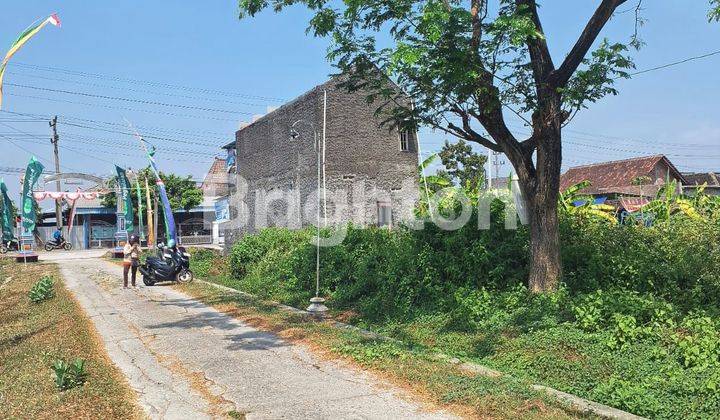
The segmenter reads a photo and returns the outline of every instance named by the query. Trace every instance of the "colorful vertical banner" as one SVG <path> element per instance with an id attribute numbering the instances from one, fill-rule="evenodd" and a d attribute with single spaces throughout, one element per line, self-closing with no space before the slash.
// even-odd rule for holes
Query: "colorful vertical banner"
<path id="1" fill-rule="evenodd" d="M 150 167 L 156 177 L 156 184 L 161 201 L 163 204 L 163 210 L 166 229 L 166 240 L 168 241 L 172 239 L 177 242 L 175 222 L 174 223 L 174 218 L 164 183 L 157 168 L 155 157 L 156 147 L 148 143 L 140 134 L 135 131 L 130 122 L 126 120 L 140 142 L 141 146 L 146 153 L 149 161 Z"/>
<path id="2" fill-rule="evenodd" d="M 60 28 L 61 24 L 59 17 L 55 14 L 52 15 L 44 19 L 34 22 L 18 36 L 5 56 L 0 65 L 0 109 L 2 106 L 2 85 L 5 69 L 9 61 L 18 50 L 22 47 L 48 23 Z"/>
<path id="3" fill-rule="evenodd" d="M 4 180 L 0 179 L 0 188 L 1 194 L 0 198 L 2 202 L 2 241 L 8 241 L 15 239 L 14 228 L 14 211 L 13 204 L 8 195 L 7 187 Z"/>
<path id="4" fill-rule="evenodd" d="M 153 246 L 155 242 L 155 235 L 153 221 L 153 212 L 151 202 L 150 191 L 147 178 L 146 176 L 145 181 L 146 198 L 147 218 L 148 233 L 147 244 L 149 246 Z"/>
<path id="5" fill-rule="evenodd" d="M 174 220 L 174 218 L 169 200 L 166 191 L 164 183 L 159 176 L 156 182 L 160 195 L 161 201 L 163 204 L 163 214 L 165 223 L 166 231 L 166 243 L 172 238 L 177 244 L 176 234 L 176 230 Z"/>
<path id="6" fill-rule="evenodd" d="M 139 179 L 139 175 L 136 180 L 136 188 L 138 207 L 138 219 L 139 229 L 138 227 L 139 232 L 140 240 L 143 241 L 145 240 L 145 236 L 143 223 L 143 219 L 142 200 L 141 189 Z"/>
<path id="7" fill-rule="evenodd" d="M 125 169 L 116 166 L 117 178 L 120 196 L 116 198 L 123 201 L 123 211 L 125 218 L 125 226 L 127 232 L 134 232 L 134 214 L 131 193 L 131 189 L 129 181 L 127 177 Z"/>
<path id="8" fill-rule="evenodd" d="M 35 199 L 33 195 L 33 189 L 44 169 L 44 166 L 33 156 L 32 156 L 26 170 L 23 180 L 22 204 L 21 215 L 23 228 L 26 233 L 30 233 L 34 231 L 36 227 Z"/>

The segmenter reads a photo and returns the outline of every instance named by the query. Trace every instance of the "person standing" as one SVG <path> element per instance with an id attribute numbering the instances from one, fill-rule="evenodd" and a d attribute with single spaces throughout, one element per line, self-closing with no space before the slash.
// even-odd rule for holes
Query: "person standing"
<path id="1" fill-rule="evenodd" d="M 141 251 L 138 238 L 135 234 L 130 236 L 129 240 L 125 245 L 123 251 L 123 287 L 128 289 L 128 275 L 131 271 L 131 283 L 132 287 L 136 287 L 136 277 L 139 261 Z"/>

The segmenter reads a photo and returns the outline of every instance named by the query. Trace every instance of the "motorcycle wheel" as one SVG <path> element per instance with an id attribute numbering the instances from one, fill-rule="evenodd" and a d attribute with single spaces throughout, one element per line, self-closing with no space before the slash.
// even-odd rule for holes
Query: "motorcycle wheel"
<path id="1" fill-rule="evenodd" d="M 149 277 L 147 276 L 143 276 L 143 283 L 147 286 L 154 286 L 155 282 Z"/>
<path id="2" fill-rule="evenodd" d="M 180 283 L 186 284 L 192 282 L 194 278 L 192 271 L 188 270 L 181 270 L 176 277 L 176 281 Z"/>
<path id="3" fill-rule="evenodd" d="M 66 251 L 68 251 L 72 250 L 73 246 L 71 243 L 67 242 L 63 245 L 63 249 Z"/>
<path id="4" fill-rule="evenodd" d="M 8 252 L 8 248 L 5 244 L 1 244 L 0 247 L 0 254 L 6 254 Z"/>
<path id="5" fill-rule="evenodd" d="M 45 251 L 52 251 L 54 249 L 53 245 L 49 243 L 45 243 L 44 247 Z"/>

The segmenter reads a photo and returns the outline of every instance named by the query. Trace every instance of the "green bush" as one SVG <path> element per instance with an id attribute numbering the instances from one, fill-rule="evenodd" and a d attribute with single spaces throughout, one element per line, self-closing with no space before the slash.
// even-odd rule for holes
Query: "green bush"
<path id="1" fill-rule="evenodd" d="M 77 359 L 72 363 L 61 360 L 56 361 L 52 368 L 55 374 L 55 383 L 59 390 L 66 390 L 85 384 L 87 377 L 87 373 L 85 369 L 85 360 Z"/>
<path id="2" fill-rule="evenodd" d="M 430 345 L 454 355 L 473 359 L 519 376 L 643 415 L 660 418 L 707 417 L 720 412 L 720 361 L 720 224 L 675 217 L 651 227 L 614 225 L 566 215 L 561 218 L 561 239 L 564 276 L 559 291 L 540 295 L 531 294 L 526 287 L 528 255 L 528 230 L 505 230 L 501 204 L 493 203 L 491 229 L 478 230 L 475 216 L 464 228 L 449 232 L 428 224 L 424 230 L 348 227 L 347 236 L 340 245 L 321 249 L 321 293 L 333 310 L 350 312 L 356 322 L 407 341 Z M 231 285 L 262 297 L 304 307 L 315 289 L 315 247 L 310 243 L 315 231 L 271 228 L 243 238 L 232 247 L 227 274 Z"/>
<path id="3" fill-rule="evenodd" d="M 51 276 L 44 276 L 38 281 L 34 284 L 29 292 L 29 298 L 32 302 L 37 303 L 50 299 L 54 296 L 54 282 Z"/>

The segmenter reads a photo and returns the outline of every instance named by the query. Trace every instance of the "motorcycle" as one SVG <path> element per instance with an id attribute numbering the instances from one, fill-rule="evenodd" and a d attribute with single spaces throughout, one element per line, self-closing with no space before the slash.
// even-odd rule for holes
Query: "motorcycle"
<path id="1" fill-rule="evenodd" d="M 5 254 L 10 251 L 18 251 L 19 249 L 19 243 L 17 239 L 13 239 L 6 241 L 2 241 L 0 244 L 0 254 Z"/>
<path id="2" fill-rule="evenodd" d="M 139 266 L 139 270 L 143 276 L 143 283 L 147 286 L 153 286 L 155 283 L 163 281 L 174 281 L 180 283 L 190 283 L 194 278 L 192 271 L 190 269 L 190 255 L 184 247 L 178 247 L 174 250 L 166 247 L 159 247 L 159 257 L 148 256 L 145 263 Z"/>
<path id="3" fill-rule="evenodd" d="M 47 251 L 51 251 L 55 249 L 63 249 L 67 251 L 70 251 L 73 247 L 71 243 L 66 241 L 64 238 L 59 238 L 61 239 L 57 242 L 53 241 L 49 241 L 45 243 L 44 248 Z"/>

